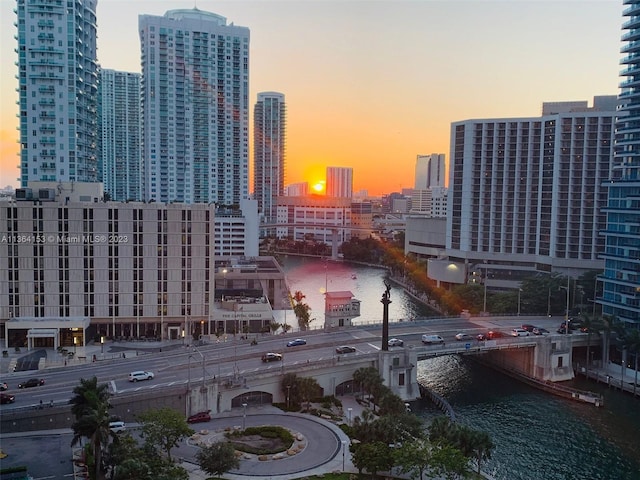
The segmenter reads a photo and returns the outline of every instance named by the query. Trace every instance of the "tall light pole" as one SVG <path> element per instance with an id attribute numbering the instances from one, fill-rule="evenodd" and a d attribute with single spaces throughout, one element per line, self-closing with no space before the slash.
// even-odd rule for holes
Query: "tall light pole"
<path id="1" fill-rule="evenodd" d="M 483 311 L 486 315 L 487 309 L 487 290 L 488 270 L 488 266 L 485 265 L 484 287 L 483 300 Z"/>
<path id="2" fill-rule="evenodd" d="M 104 345 L 105 337 L 103 336 L 100 337 L 101 349 L 101 355 L 104 359 Z"/>
<path id="3" fill-rule="evenodd" d="M 205 357 L 198 349 L 194 347 L 193 350 L 193 351 L 198 353 L 201 356 L 202 360 L 202 388 L 206 387 L 205 386 Z"/>
<path id="4" fill-rule="evenodd" d="M 520 287 L 518 290 L 518 304 L 517 315 L 520 316 L 521 312 L 521 296 L 522 290 Z"/>
<path id="5" fill-rule="evenodd" d="M 569 304 L 570 299 L 569 295 L 570 291 L 570 278 L 571 277 L 567 276 L 567 286 L 560 286 L 561 289 L 565 289 L 566 291 L 566 298 L 565 319 L 565 330 L 566 334 L 569 334 L 569 310 L 570 302 Z"/>
<path id="6" fill-rule="evenodd" d="M 350 407 L 347 409 L 348 413 L 348 425 L 351 426 L 352 416 L 352 410 L 354 410 Z"/>
<path id="7" fill-rule="evenodd" d="M 342 470 L 344 473 L 345 469 L 345 453 L 347 441 L 346 440 L 342 440 Z"/>
<path id="8" fill-rule="evenodd" d="M 247 403 L 244 403 L 242 404 L 243 408 L 243 430 L 245 430 L 246 424 L 246 411 Z"/>
<path id="9" fill-rule="evenodd" d="M 287 390 L 287 396 L 286 401 L 287 405 L 287 409 L 289 409 L 290 403 L 290 393 L 291 385 L 288 385 L 286 386 Z"/>

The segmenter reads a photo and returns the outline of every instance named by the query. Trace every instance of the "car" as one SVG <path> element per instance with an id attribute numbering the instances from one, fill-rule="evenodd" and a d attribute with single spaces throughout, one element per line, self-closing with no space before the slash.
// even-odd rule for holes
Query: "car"
<path id="1" fill-rule="evenodd" d="M 266 363 L 268 362 L 275 361 L 281 361 L 282 359 L 282 355 L 278 353 L 269 352 L 262 355 L 262 361 Z"/>
<path id="2" fill-rule="evenodd" d="M 40 386 L 45 384 L 45 380 L 43 379 L 36 378 L 32 378 L 24 382 L 18 384 L 18 388 L 20 389 L 33 387 Z"/>
<path id="3" fill-rule="evenodd" d="M 527 330 L 520 328 L 515 328 L 511 330 L 510 335 L 516 337 L 525 336 L 529 336 L 530 334 Z"/>
<path id="4" fill-rule="evenodd" d="M 388 346 L 391 347 L 396 347 L 394 346 L 402 347 L 404 344 L 403 340 L 395 338 L 392 338 L 388 340 Z"/>
<path id="5" fill-rule="evenodd" d="M 14 403 L 15 401 L 15 396 L 11 394 L 5 393 L 0 393 L 0 404 L 5 404 Z"/>
<path id="6" fill-rule="evenodd" d="M 532 333 L 535 328 L 538 328 L 533 325 L 529 324 L 524 324 L 520 326 L 522 327 L 521 328 L 531 333 Z"/>
<path id="7" fill-rule="evenodd" d="M 535 327 L 532 333 L 535 335 L 547 335 L 550 333 L 547 329 L 539 327 Z"/>
<path id="8" fill-rule="evenodd" d="M 109 427 L 111 431 L 115 433 L 119 433 L 122 432 L 126 430 L 126 426 L 124 422 L 122 421 L 113 421 L 109 423 Z"/>
<path id="9" fill-rule="evenodd" d="M 488 337 L 487 334 L 485 334 L 481 333 L 481 334 L 476 335 L 476 339 L 479 341 L 483 341 L 487 340 Z"/>
<path id="10" fill-rule="evenodd" d="M 0 385 L 0 391 L 4 391 L 8 389 L 8 384 L 5 382 L 1 382 Z"/>
<path id="11" fill-rule="evenodd" d="M 439 344 L 444 344 L 445 342 L 443 338 L 439 335 L 428 334 L 424 334 L 421 336 L 421 340 L 424 345 Z"/>
<path id="12" fill-rule="evenodd" d="M 471 335 L 466 333 L 461 332 L 455 335 L 455 339 L 458 341 L 463 341 L 468 340 L 472 338 Z"/>
<path id="13" fill-rule="evenodd" d="M 129 376 L 128 380 L 131 382 L 136 382 L 140 380 L 150 380 L 154 378 L 154 376 L 153 372 L 145 371 L 134 371 L 129 374 Z"/>
<path id="14" fill-rule="evenodd" d="M 208 410 L 209 411 L 205 411 L 194 414 L 188 417 L 187 422 L 188 423 L 194 423 L 207 422 L 211 420 L 210 411 Z"/>
<path id="15" fill-rule="evenodd" d="M 287 347 L 291 347 L 305 345 L 307 344 L 306 340 L 302 339 L 294 339 L 296 340 L 289 341 L 286 345 Z"/>
<path id="16" fill-rule="evenodd" d="M 486 338 L 491 340 L 494 339 L 502 338 L 506 335 L 504 333 L 498 330 L 492 330 L 488 332 Z"/>
<path id="17" fill-rule="evenodd" d="M 338 346 L 340 347 L 336 347 L 336 353 L 339 354 L 351 353 L 356 352 L 356 348 L 355 348 L 351 346 Z"/>

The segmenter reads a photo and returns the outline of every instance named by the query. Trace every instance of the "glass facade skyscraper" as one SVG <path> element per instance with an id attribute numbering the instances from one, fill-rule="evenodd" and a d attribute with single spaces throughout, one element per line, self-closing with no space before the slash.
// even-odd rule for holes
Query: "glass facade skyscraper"
<path id="1" fill-rule="evenodd" d="M 640 328 L 640 1 L 624 0 L 624 4 L 629 5 L 623 12 L 623 16 L 629 19 L 623 23 L 622 66 L 619 97 L 619 113 L 616 124 L 616 132 L 614 148 L 614 165 L 611 179 L 608 183 L 608 202 L 606 210 L 606 229 L 600 232 L 605 239 L 605 249 L 602 257 L 605 262 L 604 274 L 600 277 L 603 286 L 602 295 L 598 300 L 602 307 L 603 314 L 610 316 L 630 328 Z"/>
<path id="2" fill-rule="evenodd" d="M 140 201 L 141 163 L 140 149 L 141 145 L 140 78 L 141 74 L 105 69 L 99 72 L 99 177 L 104 185 L 104 189 L 113 201 Z"/>
<path id="3" fill-rule="evenodd" d="M 31 181 L 56 182 L 94 182 L 98 181 L 97 156 L 97 110 L 98 70 L 96 52 L 96 14 L 97 0 L 17 0 L 18 47 L 20 124 L 20 183 L 23 188 Z"/>
<path id="4" fill-rule="evenodd" d="M 277 198 L 284 195 L 285 169 L 286 112 L 285 98 L 283 94 L 275 92 L 263 92 L 258 94 L 258 99 L 254 109 L 254 197 L 258 203 L 258 211 L 265 223 L 275 223 L 277 216 Z"/>
<path id="5" fill-rule="evenodd" d="M 228 25 L 225 17 L 196 9 L 168 11 L 164 16 L 140 15 L 139 26 L 142 55 L 143 162 L 143 198 L 147 201 L 197 203 L 215 203 L 219 205 L 239 205 L 241 199 L 248 199 L 248 102 L 249 80 L 249 30 L 245 27 Z"/>

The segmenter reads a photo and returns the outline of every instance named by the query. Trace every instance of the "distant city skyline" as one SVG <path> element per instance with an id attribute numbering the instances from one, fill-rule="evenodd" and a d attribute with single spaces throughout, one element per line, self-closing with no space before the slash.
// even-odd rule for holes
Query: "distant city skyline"
<path id="1" fill-rule="evenodd" d="M 452 121 L 539 115 L 542 102 L 579 100 L 618 93 L 622 0 L 576 1 L 357 1 L 333 2 L 317 0 L 293 2 L 271 1 L 148 0 L 144 1 L 99 0 L 97 10 L 98 38 L 98 59 L 102 68 L 141 72 L 138 14 L 163 15 L 167 10 L 194 7 L 226 17 L 230 23 L 249 28 L 251 36 L 250 100 L 261 91 L 278 91 L 287 96 L 287 183 L 307 181 L 312 185 L 324 179 L 326 166 L 353 167 L 354 191 L 366 188 L 374 196 L 413 186 L 416 155 L 427 152 L 444 152 L 449 162 L 449 135 Z M 0 1 L 0 57 L 3 67 L 0 77 L 0 186 L 19 184 L 17 81 L 14 1 Z"/>

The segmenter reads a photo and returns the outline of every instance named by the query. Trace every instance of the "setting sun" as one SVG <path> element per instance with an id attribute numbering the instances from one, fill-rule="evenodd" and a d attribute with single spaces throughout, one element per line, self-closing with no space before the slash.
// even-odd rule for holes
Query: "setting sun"
<path id="1" fill-rule="evenodd" d="M 312 187 L 315 192 L 320 193 L 324 191 L 325 187 L 325 183 L 324 181 L 320 181 L 316 183 Z"/>

